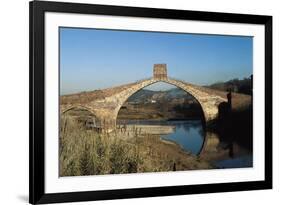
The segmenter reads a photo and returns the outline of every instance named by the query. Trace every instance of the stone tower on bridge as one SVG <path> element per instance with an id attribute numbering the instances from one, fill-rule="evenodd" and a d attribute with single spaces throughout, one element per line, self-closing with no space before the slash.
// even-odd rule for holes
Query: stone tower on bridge
<path id="1" fill-rule="evenodd" d="M 156 80 L 166 80 L 168 78 L 167 75 L 167 68 L 166 64 L 154 64 L 153 73 L 153 78 Z"/>

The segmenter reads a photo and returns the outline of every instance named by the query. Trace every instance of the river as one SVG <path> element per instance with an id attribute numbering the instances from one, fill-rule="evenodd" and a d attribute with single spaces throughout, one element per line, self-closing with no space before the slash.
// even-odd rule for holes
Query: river
<path id="1" fill-rule="evenodd" d="M 252 167 L 253 162 L 252 157 L 252 152 L 246 148 L 238 142 L 234 140 L 229 140 L 228 136 L 221 136 L 217 133 L 213 132 L 206 132 L 203 128 L 201 120 L 174 120 L 168 121 L 146 120 L 128 120 L 125 124 L 132 125 L 150 125 L 173 126 L 174 128 L 172 132 L 163 134 L 160 135 L 161 139 L 171 141 L 178 144 L 185 151 L 194 155 L 199 155 L 207 160 L 217 168 L 235 168 Z"/>

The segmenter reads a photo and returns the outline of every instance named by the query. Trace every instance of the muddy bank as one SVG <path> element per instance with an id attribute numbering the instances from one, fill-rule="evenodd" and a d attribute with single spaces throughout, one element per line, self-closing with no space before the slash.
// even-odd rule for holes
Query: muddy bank
<path id="1" fill-rule="evenodd" d="M 185 152 L 179 145 L 171 141 L 161 139 L 159 135 L 149 135 L 145 136 L 140 136 L 134 139 L 135 138 L 128 139 L 129 143 L 136 144 L 139 150 L 140 156 L 142 156 L 143 164 L 140 168 L 143 172 L 150 171 L 172 171 L 187 170 L 210 169 L 214 167 L 211 164 L 197 156 L 190 153 Z"/>

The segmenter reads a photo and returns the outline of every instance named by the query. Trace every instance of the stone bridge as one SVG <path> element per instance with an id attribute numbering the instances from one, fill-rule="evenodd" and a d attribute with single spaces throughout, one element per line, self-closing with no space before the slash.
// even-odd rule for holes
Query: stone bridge
<path id="1" fill-rule="evenodd" d="M 164 82 L 175 86 L 182 89 L 190 94 L 198 101 L 202 108 L 204 115 L 205 122 L 208 123 L 217 118 L 219 110 L 219 105 L 223 102 L 227 102 L 226 92 L 222 92 L 191 84 L 183 81 L 168 77 L 167 72 L 166 64 L 155 64 L 154 67 L 153 77 L 135 82 L 135 83 L 128 84 L 111 88 L 89 92 L 84 92 L 76 94 L 61 96 L 60 99 L 60 113 L 63 113 L 74 108 L 84 108 L 90 111 L 95 117 L 95 121 L 98 127 L 106 129 L 114 129 L 116 125 L 116 122 L 119 110 L 128 98 L 138 91 L 148 86 L 158 82 Z"/>

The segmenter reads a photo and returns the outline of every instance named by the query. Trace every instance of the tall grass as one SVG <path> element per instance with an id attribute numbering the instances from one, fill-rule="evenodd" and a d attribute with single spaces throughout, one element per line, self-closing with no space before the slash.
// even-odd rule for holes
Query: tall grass
<path id="1" fill-rule="evenodd" d="M 138 172 L 138 165 L 142 162 L 135 146 L 113 135 L 97 133 L 92 130 L 87 130 L 73 118 L 66 116 L 61 117 L 60 148 L 59 156 L 60 162 L 59 171 L 61 176 L 93 175 L 102 174 L 114 174 Z"/>
<path id="2" fill-rule="evenodd" d="M 159 137 L 160 136 L 146 135 L 140 136 L 140 133 L 136 131 L 134 137 L 128 137 L 128 133 L 121 131 L 120 132 L 116 131 L 109 134 L 96 132 L 93 130 L 88 130 L 73 117 L 65 115 L 61 116 L 59 146 L 59 176 L 66 176 L 96 175 L 107 174 L 116 174 L 129 173 L 146 172 L 169 171 L 193 169 L 202 168 L 208 168 L 208 165 L 197 162 L 194 158 L 179 150 L 179 148 L 174 145 L 163 143 Z"/>

